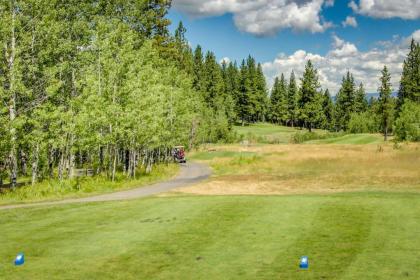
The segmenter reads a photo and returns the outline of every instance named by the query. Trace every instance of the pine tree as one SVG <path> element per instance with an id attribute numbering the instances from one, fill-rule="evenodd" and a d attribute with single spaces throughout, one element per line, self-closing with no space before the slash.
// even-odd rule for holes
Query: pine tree
<path id="1" fill-rule="evenodd" d="M 250 118 L 251 112 L 249 111 L 250 107 L 250 102 L 249 97 L 252 93 L 252 87 L 251 80 L 249 77 L 249 72 L 245 60 L 243 60 L 240 67 L 239 82 L 239 94 L 238 103 L 237 101 L 238 114 L 241 120 L 242 126 L 244 126 L 246 122 L 250 120 Z"/>
<path id="2" fill-rule="evenodd" d="M 272 122 L 279 123 L 280 121 L 280 116 L 278 108 L 278 104 L 279 104 L 281 99 L 280 95 L 279 86 L 279 79 L 280 78 L 276 77 L 271 91 L 270 98 L 270 118 Z"/>
<path id="3" fill-rule="evenodd" d="M 404 60 L 403 72 L 401 77 L 400 88 L 398 94 L 398 98 L 397 107 L 399 111 L 403 104 L 406 99 L 419 103 L 420 103 L 420 45 L 412 39 L 410 47 L 410 51 L 405 61 Z"/>
<path id="4" fill-rule="evenodd" d="M 288 87 L 287 82 L 283 74 L 281 74 L 280 83 L 279 85 L 280 97 L 279 107 L 280 119 L 283 123 L 287 124 L 288 116 L 288 100 L 287 96 L 288 92 Z"/>
<path id="5" fill-rule="evenodd" d="M 260 111 L 260 107 L 258 101 L 258 78 L 257 67 L 256 62 L 254 58 L 249 55 L 246 61 L 247 77 L 248 81 L 247 82 L 248 85 L 246 97 L 247 97 L 247 107 L 248 105 L 247 112 L 248 116 L 247 117 L 249 121 L 255 122 L 258 117 L 258 112 Z"/>
<path id="6" fill-rule="evenodd" d="M 334 105 L 328 89 L 326 89 L 323 95 L 323 111 L 324 114 L 323 119 L 324 119 L 323 126 L 324 129 L 328 129 L 328 130 L 332 129 L 334 120 Z"/>
<path id="7" fill-rule="evenodd" d="M 290 121 L 293 128 L 298 119 L 299 113 L 299 108 L 298 104 L 299 98 L 299 93 L 294 72 L 293 70 L 290 77 L 287 96 L 288 106 L 288 118 Z"/>
<path id="8" fill-rule="evenodd" d="M 311 61 L 309 60 L 306 65 L 303 77 L 301 80 L 302 84 L 300 98 L 300 117 L 310 132 L 311 132 L 315 125 L 321 120 L 323 112 L 322 105 L 322 96 L 318 90 L 320 87 L 317 71 L 314 67 Z"/>
<path id="9" fill-rule="evenodd" d="M 232 63 L 231 61 L 227 67 L 225 76 L 225 88 L 226 94 L 231 96 L 234 104 L 235 121 L 239 113 L 239 71 L 236 62 Z"/>
<path id="10" fill-rule="evenodd" d="M 203 86 L 204 80 L 204 72 L 203 68 L 204 60 L 201 46 L 199 45 L 195 48 L 194 54 L 193 75 L 193 86 L 192 84 L 193 89 L 199 92 L 203 90 L 204 84 Z"/>
<path id="11" fill-rule="evenodd" d="M 217 108 L 214 106 L 218 103 L 216 99 L 218 99 L 223 93 L 224 88 L 222 76 L 221 69 L 218 63 L 214 54 L 209 51 L 206 55 L 204 63 L 203 72 L 204 83 L 203 81 L 204 89 L 204 99 L 208 106 L 212 108 Z"/>
<path id="12" fill-rule="evenodd" d="M 258 105 L 256 115 L 258 121 L 265 121 L 265 117 L 267 113 L 268 107 L 268 102 L 267 89 L 265 77 L 263 73 L 262 67 L 260 63 L 259 63 L 257 67 L 257 69 L 256 82 L 255 80 L 256 85 L 257 103 Z"/>
<path id="13" fill-rule="evenodd" d="M 392 93 L 391 82 L 391 77 L 389 72 L 386 66 L 383 67 L 385 68 L 381 71 L 382 75 L 380 79 L 381 85 L 378 90 L 379 92 L 379 101 L 378 99 L 379 105 L 379 113 L 381 121 L 382 130 L 384 134 L 384 140 L 387 141 L 388 137 L 389 130 L 392 124 L 393 108 L 393 103 L 391 93 Z"/>
<path id="14" fill-rule="evenodd" d="M 180 21 L 176 30 L 175 31 L 175 40 L 183 44 L 186 42 L 186 38 L 185 35 L 187 30 L 186 29 L 184 26 L 182 21 Z"/>
<path id="15" fill-rule="evenodd" d="M 229 76 L 235 73 L 233 73 L 228 71 L 228 66 L 226 62 L 222 61 L 221 67 L 221 71 L 223 83 L 223 88 L 222 99 L 225 101 L 223 102 L 225 109 L 226 115 L 228 119 L 229 124 L 229 128 L 231 128 L 234 124 L 236 120 L 235 103 L 236 77 L 234 76 Z"/>
<path id="16" fill-rule="evenodd" d="M 366 95 L 363 83 L 360 83 L 359 87 L 356 93 L 355 102 L 355 112 L 358 113 L 362 113 L 366 111 L 368 107 L 368 102 L 366 98 Z"/>
<path id="17" fill-rule="evenodd" d="M 186 29 L 180 20 L 178 27 L 175 32 L 175 48 L 176 52 L 172 55 L 172 59 L 174 59 L 178 65 L 179 68 L 185 71 L 189 74 L 193 74 L 194 62 L 191 46 L 190 48 L 187 40 L 185 36 L 187 30 Z"/>
<path id="18" fill-rule="evenodd" d="M 343 76 L 342 85 L 337 95 L 336 106 L 336 121 L 339 129 L 347 130 L 349 121 L 350 121 L 351 115 L 355 110 L 356 102 L 355 82 L 352 74 L 348 71 L 344 78 Z"/>
<path id="19" fill-rule="evenodd" d="M 288 101 L 287 97 L 288 91 L 288 87 L 283 72 L 279 80 L 276 76 L 271 95 L 270 105 L 271 109 L 271 116 L 273 117 L 273 121 L 279 124 L 283 122 L 285 124 L 288 120 Z"/>

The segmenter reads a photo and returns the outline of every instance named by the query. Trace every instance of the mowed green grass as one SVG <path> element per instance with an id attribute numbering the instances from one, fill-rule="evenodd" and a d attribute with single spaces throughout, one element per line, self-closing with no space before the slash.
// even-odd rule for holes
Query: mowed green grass
<path id="1" fill-rule="evenodd" d="M 150 198 L 134 201 L 62 206 L 43 208 L 0 211 L 1 242 L 0 257 L 0 279 L 419 279 L 420 239 L 420 194 L 355 193 L 324 196 L 309 195 L 295 196 L 218 196 Z M 298 268 L 299 258 L 304 255 L 309 256 L 310 269 L 304 272 Z M 13 260 L 18 252 L 25 252 L 26 262 L 22 267 L 14 267 Z"/>
<path id="2" fill-rule="evenodd" d="M 235 126 L 235 130 L 240 134 L 247 135 L 248 133 L 252 133 L 259 136 L 277 135 L 285 133 L 292 133 L 297 131 L 296 129 L 289 127 L 281 126 L 273 124 L 267 123 L 258 123 L 256 124 L 251 124 L 244 126 Z"/>
<path id="3" fill-rule="evenodd" d="M 285 144 L 290 143 L 293 135 L 297 133 L 304 133 L 308 131 L 304 129 L 294 128 L 267 123 L 258 123 L 256 124 L 252 124 L 245 126 L 238 126 L 234 127 L 235 131 L 245 139 L 250 140 L 254 140 L 255 142 L 259 142 L 275 144 Z M 307 141 L 306 143 L 313 144 L 354 144 L 358 145 L 365 144 L 379 144 L 383 143 L 383 136 L 379 134 L 348 134 L 341 136 L 328 138 L 324 139 Z M 314 129 L 314 132 L 318 134 L 326 134 L 325 130 Z"/>
<path id="4" fill-rule="evenodd" d="M 248 140 L 255 140 L 253 139 L 247 139 L 250 138 L 256 138 L 257 142 L 263 140 L 263 142 L 288 143 L 290 142 L 291 136 L 295 133 L 299 131 L 298 129 L 267 123 L 258 123 L 256 124 L 251 124 L 244 126 L 235 126 L 234 128 L 237 133 L 243 137 Z"/>
<path id="5" fill-rule="evenodd" d="M 317 140 L 315 140 L 306 142 L 306 143 L 313 144 L 353 144 L 357 145 L 368 144 L 379 144 L 384 143 L 383 138 L 383 136 L 378 134 L 347 134 L 349 135 L 340 136 L 340 137 Z"/>

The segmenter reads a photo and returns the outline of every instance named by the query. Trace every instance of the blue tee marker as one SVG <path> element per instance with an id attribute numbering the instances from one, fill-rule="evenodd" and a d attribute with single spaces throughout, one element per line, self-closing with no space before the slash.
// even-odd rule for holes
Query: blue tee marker
<path id="1" fill-rule="evenodd" d="M 308 258 L 307 256 L 303 256 L 302 258 L 301 256 L 300 263 L 299 267 L 302 269 L 308 269 L 309 267 L 309 263 Z"/>
<path id="2" fill-rule="evenodd" d="M 19 253 L 16 257 L 14 263 L 17 266 L 23 265 L 24 263 L 24 255 L 23 253 Z"/>

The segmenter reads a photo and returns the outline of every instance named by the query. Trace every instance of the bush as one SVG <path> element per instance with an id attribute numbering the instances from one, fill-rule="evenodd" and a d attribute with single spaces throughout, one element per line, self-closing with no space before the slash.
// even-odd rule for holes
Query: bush
<path id="1" fill-rule="evenodd" d="M 351 133 L 375 133 L 379 131 L 379 126 L 376 120 L 376 118 L 372 113 L 368 112 L 363 112 L 365 113 L 353 113 L 350 118 L 348 131 Z"/>
<path id="2" fill-rule="evenodd" d="M 420 104 L 417 104 L 411 101 L 406 101 L 401 110 L 400 117 L 396 120 L 394 130 L 396 140 L 401 141 L 420 141 Z"/>
<path id="3" fill-rule="evenodd" d="M 198 128 L 198 132 L 195 138 L 195 145 L 197 146 L 202 143 L 232 143 L 237 140 L 238 136 L 232 128 L 226 115 L 223 110 L 219 110 L 215 112 L 210 109 L 203 109 L 203 114 L 201 117 L 200 124 Z"/>

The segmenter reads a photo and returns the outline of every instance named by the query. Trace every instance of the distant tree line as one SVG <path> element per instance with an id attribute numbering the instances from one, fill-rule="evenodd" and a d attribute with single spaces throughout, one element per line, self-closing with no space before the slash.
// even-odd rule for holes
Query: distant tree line
<path id="1" fill-rule="evenodd" d="M 332 131 L 343 131 L 355 133 L 383 133 L 386 141 L 389 134 L 393 132 L 398 140 L 420 141 L 420 49 L 419 44 L 412 40 L 410 50 L 404 64 L 398 96 L 394 98 L 391 83 L 391 77 L 386 65 L 382 71 L 378 89 L 379 97 L 367 99 L 363 83 L 357 85 L 350 71 L 343 78 L 341 86 L 334 100 L 330 95 L 329 90 L 322 90 L 317 72 L 311 61 L 307 62 L 303 76 L 300 80 L 300 87 L 297 84 L 295 75 L 293 71 L 288 82 L 283 74 L 275 79 L 273 87 L 271 91 L 267 117 L 271 122 L 284 125 L 306 128 L 310 131 L 315 128 L 324 129 Z"/>

